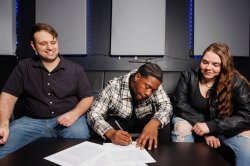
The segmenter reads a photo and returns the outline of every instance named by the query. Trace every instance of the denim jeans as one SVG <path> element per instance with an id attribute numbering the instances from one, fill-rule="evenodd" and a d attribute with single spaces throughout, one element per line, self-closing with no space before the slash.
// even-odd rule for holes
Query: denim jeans
<path id="1" fill-rule="evenodd" d="M 46 137 L 69 138 L 79 138 L 87 140 L 90 136 L 89 133 L 89 129 L 86 121 L 86 117 L 85 116 L 81 116 L 74 124 L 69 127 L 65 127 L 61 125 L 57 122 L 58 117 L 57 117 L 50 119 L 35 119 L 28 117 L 24 116 L 14 121 L 10 124 L 10 131 L 9 136 L 7 141 L 5 145 L 0 145 L 0 158 L 4 157 L 5 156 L 10 153 L 11 153 L 27 144 L 41 137 Z"/>
<path id="2" fill-rule="evenodd" d="M 234 136 L 233 137 L 227 138 L 223 136 L 219 136 L 220 141 L 231 148 L 234 152 L 236 157 L 236 165 L 239 166 L 245 166 L 249 165 L 250 161 L 250 138 L 242 135 L 240 134 Z M 178 132 L 175 125 L 180 122 L 186 123 L 187 121 L 179 117 L 173 117 L 172 122 L 174 128 L 171 133 L 172 133 L 171 137 L 173 142 L 194 142 L 194 137 L 191 131 L 189 132 L 184 132 L 185 134 Z"/>

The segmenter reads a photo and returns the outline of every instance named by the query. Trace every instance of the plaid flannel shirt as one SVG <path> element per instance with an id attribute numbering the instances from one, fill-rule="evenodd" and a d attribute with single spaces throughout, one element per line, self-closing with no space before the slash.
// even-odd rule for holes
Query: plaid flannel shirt
<path id="1" fill-rule="evenodd" d="M 172 106 L 169 98 L 161 85 L 159 87 L 150 97 L 145 100 L 140 101 L 135 105 L 133 106 L 131 93 L 129 87 L 129 79 L 130 75 L 136 72 L 136 70 L 134 70 L 129 73 L 109 81 L 107 85 L 102 92 L 98 95 L 87 114 L 88 123 L 93 129 L 97 133 L 104 138 L 104 133 L 113 128 L 104 120 L 110 116 L 120 117 L 125 119 L 126 118 L 131 118 L 133 109 L 134 109 L 136 117 L 140 119 L 151 113 L 155 113 L 154 114 L 153 118 L 160 120 L 161 124 L 161 128 L 170 122 L 170 118 L 172 115 Z"/>

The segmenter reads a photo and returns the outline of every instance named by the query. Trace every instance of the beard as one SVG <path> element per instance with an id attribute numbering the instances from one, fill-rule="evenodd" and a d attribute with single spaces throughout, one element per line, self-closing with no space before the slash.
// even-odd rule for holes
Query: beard
<path id="1" fill-rule="evenodd" d="M 131 80 L 131 94 L 134 101 L 140 101 L 146 99 L 144 98 L 143 97 L 138 91 L 138 84 L 135 80 Z"/>
<path id="2" fill-rule="evenodd" d="M 137 82 L 136 82 L 134 77 L 130 78 L 130 90 L 133 100 L 135 101 L 139 100 L 137 99 L 138 97 Z"/>
<path id="3" fill-rule="evenodd" d="M 135 88 L 133 92 L 133 98 L 137 101 L 141 99 L 139 98 L 140 96 L 136 88 Z"/>

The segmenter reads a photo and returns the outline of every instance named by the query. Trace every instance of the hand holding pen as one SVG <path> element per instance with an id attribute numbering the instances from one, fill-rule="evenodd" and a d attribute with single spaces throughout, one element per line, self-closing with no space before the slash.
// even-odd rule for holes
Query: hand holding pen
<path id="1" fill-rule="evenodd" d="M 123 130 L 123 129 L 118 122 L 118 121 L 115 120 L 115 122 L 118 127 L 121 131 L 120 133 L 121 135 L 120 139 L 123 139 L 125 142 L 129 136 L 130 144 L 132 144 L 132 139 L 131 135 L 127 132 Z"/>

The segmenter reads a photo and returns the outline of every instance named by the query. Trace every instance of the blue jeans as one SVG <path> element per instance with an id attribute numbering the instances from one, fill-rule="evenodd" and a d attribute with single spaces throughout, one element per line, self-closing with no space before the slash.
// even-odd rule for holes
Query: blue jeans
<path id="1" fill-rule="evenodd" d="M 0 158 L 4 157 L 5 156 L 10 153 L 11 153 L 27 144 L 41 137 L 46 137 L 69 138 L 79 138 L 87 140 L 90 136 L 89 133 L 89 129 L 86 120 L 86 116 L 81 116 L 74 124 L 69 127 L 65 127 L 61 125 L 57 122 L 58 117 L 57 117 L 50 119 L 35 119 L 28 117 L 24 116 L 14 121 L 10 124 L 10 131 L 8 139 L 5 145 L 1 145 L 0 148 Z"/>
<path id="2" fill-rule="evenodd" d="M 231 148 L 234 152 L 236 157 L 236 165 L 239 166 L 245 166 L 249 165 L 250 161 L 250 138 L 242 135 L 240 134 L 234 136 L 229 138 L 225 138 L 224 136 L 219 136 L 220 141 Z M 194 142 L 194 137 L 192 133 L 192 132 L 192 128 L 191 124 L 184 119 L 183 119 L 179 117 L 173 117 L 172 122 L 174 128 L 171 133 L 172 134 L 171 137 L 173 142 Z M 191 130 L 189 131 L 181 131 L 182 128 L 183 130 L 183 127 L 176 129 L 177 125 L 177 124 L 188 125 L 184 127 L 184 128 L 188 130 L 191 129 Z"/>

